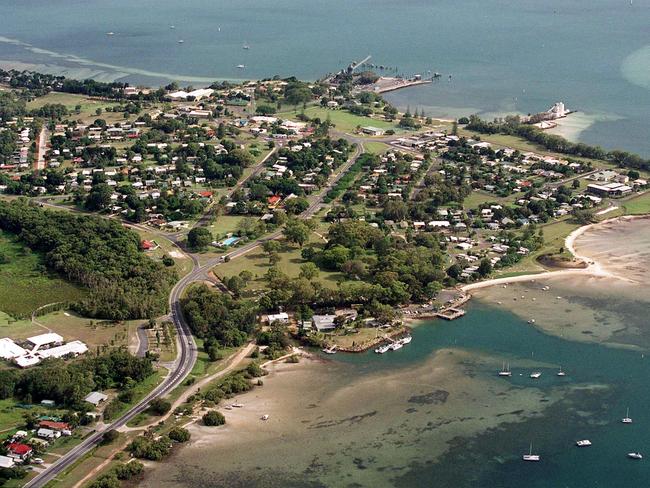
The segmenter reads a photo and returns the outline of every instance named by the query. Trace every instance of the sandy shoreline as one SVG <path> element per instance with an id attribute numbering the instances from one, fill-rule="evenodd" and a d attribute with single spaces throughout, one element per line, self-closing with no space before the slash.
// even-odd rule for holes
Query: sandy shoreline
<path id="1" fill-rule="evenodd" d="M 552 278 L 563 276 L 585 275 L 597 277 L 612 278 L 632 282 L 634 281 L 606 270 L 602 263 L 598 262 L 589 256 L 584 255 L 578 252 L 575 246 L 576 240 L 586 232 L 597 228 L 604 227 L 609 224 L 617 222 L 624 222 L 647 218 L 650 216 L 646 215 L 636 215 L 634 216 L 622 216 L 609 219 L 596 223 L 585 225 L 575 230 L 568 235 L 565 240 L 565 247 L 572 255 L 576 259 L 588 263 L 586 268 L 565 269 L 554 271 L 548 271 L 517 276 L 498 278 L 464 285 L 460 289 L 464 292 L 493 286 L 519 282 L 534 281 L 538 279 Z"/>

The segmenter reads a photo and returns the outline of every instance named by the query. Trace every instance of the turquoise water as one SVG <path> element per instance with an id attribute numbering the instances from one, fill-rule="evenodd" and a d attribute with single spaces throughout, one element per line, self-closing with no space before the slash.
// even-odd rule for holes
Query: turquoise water
<path id="1" fill-rule="evenodd" d="M 474 113 L 536 112 L 561 99 L 570 107 L 584 112 L 586 124 L 580 138 L 587 142 L 628 149 L 650 155 L 650 53 L 647 27 L 650 16 L 650 0 L 546 0 L 409 0 L 400 2 L 381 0 L 243 0 L 236 2 L 224 0 L 142 0 L 135 2 L 124 0 L 100 1 L 4 0 L 0 22 L 0 60 L 2 64 L 28 63 L 42 70 L 103 79 L 122 78 L 133 82 L 158 83 L 177 78 L 200 86 L 216 78 L 254 78 L 293 75 L 311 80 L 371 53 L 374 63 L 397 67 L 399 73 L 407 75 L 435 70 L 445 75 L 439 83 L 395 93 L 389 97 L 400 106 L 423 109 L 430 115 L 449 116 Z M 244 63 L 244 71 L 235 67 Z"/>
<path id="2" fill-rule="evenodd" d="M 355 366 L 349 370 L 352 375 L 373 373 L 383 369 L 406 368 L 424 361 L 433 350 L 459 347 L 510 362 L 513 376 L 502 381 L 511 383 L 514 388 L 537 387 L 550 394 L 555 389 L 562 389 L 564 399 L 544 410 L 541 417 L 515 424 L 507 424 L 474 438 L 458 440 L 444 457 L 426 465 L 411 466 L 408 472 L 395 480 L 394 485 L 400 487 L 436 486 L 473 487 L 644 487 L 649 485 L 650 465 L 646 460 L 635 462 L 626 458 L 627 452 L 638 451 L 650 454 L 650 392 L 647 387 L 650 370 L 650 360 L 642 352 L 568 341 L 542 333 L 513 314 L 474 302 L 464 318 L 451 322 L 436 321 L 414 328 L 412 343 L 398 351 L 384 354 L 338 355 L 335 359 Z M 469 375 L 494 377 L 501 363 L 478 368 L 467 365 Z M 538 464 L 521 462 L 521 455 L 527 451 L 531 440 L 543 460 Z M 549 365 L 534 369 L 544 373 L 538 381 L 528 377 L 533 368 L 517 366 L 532 359 Z M 629 405 L 634 423 L 626 426 L 620 422 Z M 579 449 L 574 445 L 578 439 L 591 439 L 593 447 Z M 567 374 L 564 378 L 556 376 L 559 364 Z M 598 384 L 607 388 L 587 388 Z M 582 390 L 568 387 L 585 386 Z"/>

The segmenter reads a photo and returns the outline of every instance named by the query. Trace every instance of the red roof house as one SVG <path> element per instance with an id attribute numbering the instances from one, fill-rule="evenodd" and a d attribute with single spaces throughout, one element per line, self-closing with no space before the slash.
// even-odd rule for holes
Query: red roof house
<path id="1" fill-rule="evenodd" d="M 69 424 L 65 422 L 58 422 L 46 420 L 43 420 L 39 422 L 39 426 L 43 428 L 46 428 L 57 431 L 68 430 L 72 430 Z"/>
<path id="2" fill-rule="evenodd" d="M 151 241 L 147 240 L 143 240 L 142 242 L 141 240 L 141 249 L 147 251 L 147 250 L 151 250 L 155 248 L 155 244 Z"/>
<path id="3" fill-rule="evenodd" d="M 268 198 L 268 203 L 269 207 L 274 207 L 278 205 L 281 200 L 281 196 L 277 195 L 274 195 Z"/>
<path id="4" fill-rule="evenodd" d="M 20 443 L 11 443 L 7 446 L 9 457 L 16 458 L 23 460 L 30 456 L 32 452 L 32 448 L 28 445 Z"/>

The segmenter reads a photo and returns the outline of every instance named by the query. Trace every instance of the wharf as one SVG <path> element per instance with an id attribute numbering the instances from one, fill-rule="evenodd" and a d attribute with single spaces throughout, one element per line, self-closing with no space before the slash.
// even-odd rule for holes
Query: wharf
<path id="1" fill-rule="evenodd" d="M 452 307 L 450 307 L 440 311 L 435 314 L 436 317 L 441 318 L 447 320 L 453 320 L 464 316 L 466 312 L 464 310 Z"/>
<path id="2" fill-rule="evenodd" d="M 409 79 L 395 78 L 381 77 L 373 86 L 373 91 L 376 93 L 384 93 L 415 86 L 432 83 L 432 80 L 428 79 Z"/>

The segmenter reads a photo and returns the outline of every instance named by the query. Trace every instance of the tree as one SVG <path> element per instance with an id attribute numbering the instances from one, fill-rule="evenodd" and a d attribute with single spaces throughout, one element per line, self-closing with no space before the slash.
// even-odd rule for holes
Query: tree
<path id="1" fill-rule="evenodd" d="M 149 410 L 152 414 L 160 416 L 168 412 L 171 408 L 171 403 L 168 401 L 160 398 L 156 398 L 150 402 Z"/>
<path id="2" fill-rule="evenodd" d="M 287 214 L 292 215 L 296 215 L 301 213 L 305 211 L 309 207 L 309 203 L 307 199 L 300 197 L 296 197 L 298 198 L 293 198 L 286 201 L 284 207 Z"/>
<path id="3" fill-rule="evenodd" d="M 287 223 L 283 231 L 283 233 L 287 241 L 297 244 L 302 247 L 309 237 L 310 231 L 305 223 L 297 219 L 290 219 Z"/>
<path id="4" fill-rule="evenodd" d="M 110 429 L 103 434 L 101 444 L 106 445 L 110 444 L 116 440 L 120 435 L 118 431 L 114 429 Z"/>
<path id="5" fill-rule="evenodd" d="M 300 266 L 300 272 L 299 276 L 306 279 L 311 280 L 319 276 L 319 269 L 314 263 L 308 262 Z"/>
<path id="6" fill-rule="evenodd" d="M 572 184 L 572 188 L 574 189 L 578 189 L 580 186 L 580 182 L 577 178 L 573 180 Z"/>
<path id="7" fill-rule="evenodd" d="M 489 275 L 492 271 L 492 266 L 491 261 L 487 258 L 483 258 L 480 262 L 479 266 L 478 271 L 481 277 L 485 277 Z"/>
<path id="8" fill-rule="evenodd" d="M 211 243 L 213 239 L 212 235 L 208 229 L 204 227 L 195 227 L 189 231 L 187 238 L 187 242 L 189 247 L 193 249 L 198 250 L 204 249 Z"/>
<path id="9" fill-rule="evenodd" d="M 191 435 L 187 429 L 179 427 L 174 427 L 169 431 L 168 436 L 171 440 L 181 443 L 186 442 L 190 439 Z"/>
<path id="10" fill-rule="evenodd" d="M 224 416 L 220 411 L 212 410 L 204 414 L 202 418 L 204 425 L 209 426 L 217 426 L 224 425 L 226 421 Z"/>
<path id="11" fill-rule="evenodd" d="M 462 269 L 459 264 L 455 263 L 454 262 L 447 270 L 447 275 L 456 280 L 459 278 L 462 272 Z"/>
<path id="12" fill-rule="evenodd" d="M 234 275 L 224 280 L 224 282 L 229 291 L 231 291 L 236 297 L 240 296 L 245 286 L 244 280 L 240 276 Z"/>
<path id="13" fill-rule="evenodd" d="M 86 199 L 85 206 L 88 210 L 95 211 L 99 211 L 108 207 L 111 203 L 112 190 L 107 184 L 101 183 L 93 186 Z"/>

